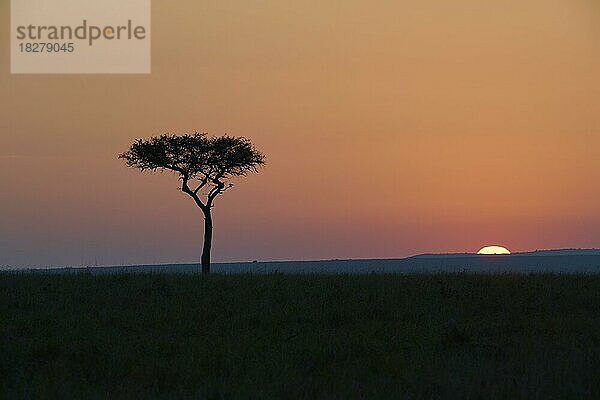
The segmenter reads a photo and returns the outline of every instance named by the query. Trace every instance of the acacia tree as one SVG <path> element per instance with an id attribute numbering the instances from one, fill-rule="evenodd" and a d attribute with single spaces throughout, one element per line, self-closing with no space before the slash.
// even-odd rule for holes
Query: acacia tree
<path id="1" fill-rule="evenodd" d="M 180 190 L 190 196 L 203 213 L 204 217 L 204 239 L 201 260 L 203 273 L 210 273 L 210 255 L 212 242 L 213 224 L 211 211 L 216 198 L 234 185 L 229 182 L 231 178 L 245 176 L 251 172 L 258 172 L 258 167 L 264 164 L 264 155 L 255 148 L 249 139 L 242 137 L 221 136 L 217 137 L 209 137 L 205 132 L 179 135 L 165 134 L 147 139 L 137 139 L 131 146 L 129 150 L 119 155 L 119 159 L 124 159 L 128 167 L 133 167 L 143 171 L 171 171 L 179 175 L 181 186 Z"/>

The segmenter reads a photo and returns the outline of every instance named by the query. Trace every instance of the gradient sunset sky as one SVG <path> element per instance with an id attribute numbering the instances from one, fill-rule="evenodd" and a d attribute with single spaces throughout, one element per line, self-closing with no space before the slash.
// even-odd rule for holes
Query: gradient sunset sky
<path id="1" fill-rule="evenodd" d="M 423 252 L 472 252 L 487 244 L 501 244 L 514 251 L 548 248 L 600 247 L 600 2 L 593 0 L 558 0 L 266 1 L 152 1 L 152 75 L 11 75 L 9 55 L 9 0 L 0 1 L 0 265 L 19 266 L 198 262 L 201 250 L 202 214 L 185 194 L 177 191 L 177 178 L 169 174 L 143 174 L 126 168 L 117 157 L 134 139 L 162 133 L 194 131 L 247 136 L 267 155 L 267 166 L 258 174 L 241 181 L 216 202 L 213 261 L 295 259 L 402 257 Z"/>

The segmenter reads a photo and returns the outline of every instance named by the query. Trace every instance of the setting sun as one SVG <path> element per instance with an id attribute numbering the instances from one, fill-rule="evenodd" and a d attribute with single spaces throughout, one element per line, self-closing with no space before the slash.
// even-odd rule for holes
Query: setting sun
<path id="1" fill-rule="evenodd" d="M 500 246 L 486 246 L 479 250 L 477 254 L 484 255 L 507 255 L 512 253 L 506 248 L 501 246 Z"/>

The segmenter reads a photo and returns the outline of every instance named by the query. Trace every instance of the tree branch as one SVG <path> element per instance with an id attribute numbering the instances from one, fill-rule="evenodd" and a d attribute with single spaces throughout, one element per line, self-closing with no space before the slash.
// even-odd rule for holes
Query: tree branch
<path id="1" fill-rule="evenodd" d="M 182 188 L 181 190 L 185 193 L 191 196 L 194 200 L 199 208 L 201 208 L 203 212 L 207 212 L 206 211 L 209 207 L 205 204 L 202 201 L 197 194 L 197 192 L 191 190 L 188 184 L 189 178 L 186 174 L 183 174 L 181 180 L 182 178 Z"/>
<path id="2" fill-rule="evenodd" d="M 227 185 L 223 182 L 217 179 L 213 179 L 213 183 L 214 182 L 216 186 L 214 186 L 211 190 L 208 195 L 208 199 L 207 204 L 210 208 L 212 205 L 213 200 L 218 196 L 218 195 L 223 193 L 234 185 L 231 182 Z"/>
<path id="3" fill-rule="evenodd" d="M 201 189 L 208 183 L 208 176 L 205 176 L 200 182 L 200 183 L 197 188 L 192 192 L 195 194 L 197 194 L 200 190 Z"/>

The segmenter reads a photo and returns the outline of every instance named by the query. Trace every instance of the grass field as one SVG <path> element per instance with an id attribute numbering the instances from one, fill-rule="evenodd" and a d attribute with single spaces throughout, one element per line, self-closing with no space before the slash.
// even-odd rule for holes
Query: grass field
<path id="1" fill-rule="evenodd" d="M 83 275 L 1 274 L 0 285 L 0 397 L 9 399 L 30 398 L 95 398 L 316 399 L 448 399 L 600 399 L 600 276 L 506 275 L 367 275 L 363 276 L 289 275 L 123 275 L 99 276 Z"/>

